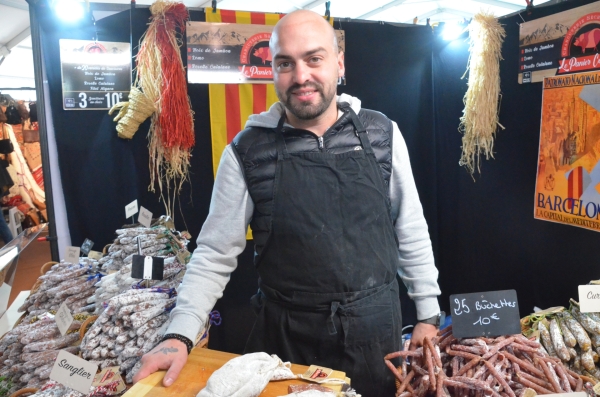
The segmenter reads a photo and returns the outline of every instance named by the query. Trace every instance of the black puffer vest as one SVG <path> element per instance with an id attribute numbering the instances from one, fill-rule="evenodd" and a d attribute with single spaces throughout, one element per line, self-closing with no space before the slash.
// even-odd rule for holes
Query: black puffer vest
<path id="1" fill-rule="evenodd" d="M 245 129 L 236 135 L 232 142 L 232 146 L 243 168 L 244 175 L 250 196 L 255 206 L 251 224 L 255 246 L 255 264 L 258 265 L 261 253 L 269 235 L 271 224 L 271 218 L 273 203 L 275 174 L 277 163 L 276 132 L 275 128 L 266 128 L 251 127 Z M 322 148 L 316 135 L 310 131 L 285 127 L 283 131 L 287 148 L 290 153 L 327 151 L 334 154 L 338 154 L 353 150 L 360 150 L 362 147 L 347 109 L 350 106 L 346 103 L 338 103 L 338 108 L 345 112 L 323 136 Z M 357 115 L 367 131 L 369 139 L 380 168 L 385 184 L 389 185 L 392 167 L 392 138 L 393 126 L 391 120 L 381 113 L 366 109 L 362 109 Z"/>

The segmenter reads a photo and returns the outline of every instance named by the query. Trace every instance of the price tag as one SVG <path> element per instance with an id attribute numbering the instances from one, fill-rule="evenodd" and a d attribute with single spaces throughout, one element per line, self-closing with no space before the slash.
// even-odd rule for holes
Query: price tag
<path id="1" fill-rule="evenodd" d="M 152 212 L 151 212 L 142 206 L 141 205 L 138 218 L 138 222 L 145 227 L 149 228 L 151 227 L 152 217 Z"/>
<path id="2" fill-rule="evenodd" d="M 586 392 L 573 392 L 569 393 L 565 393 L 547 394 L 544 396 L 548 397 L 586 397 L 588 396 Z M 598 382 L 597 385 L 599 384 Z"/>
<path id="3" fill-rule="evenodd" d="M 590 312 L 600 312 L 600 285 L 582 285 L 578 286 L 579 296 L 580 310 L 585 313 Z"/>
<path id="4" fill-rule="evenodd" d="M 74 263 L 72 264 L 77 264 L 79 263 L 80 249 L 79 247 L 69 246 L 66 249 L 66 253 L 65 262 Z"/>
<path id="5" fill-rule="evenodd" d="M 50 374 L 50 379 L 84 394 L 85 395 L 89 394 L 91 386 L 98 368 L 99 367 L 64 350 L 60 350 Z"/>
<path id="6" fill-rule="evenodd" d="M 125 207 L 126 218 L 129 218 L 138 213 L 138 206 L 137 199 L 133 201 Z"/>
<path id="7" fill-rule="evenodd" d="M 95 243 L 91 240 L 86 238 L 83 243 L 80 250 L 84 255 L 88 255 L 90 251 L 94 244 Z"/>
<path id="8" fill-rule="evenodd" d="M 54 318 L 56 322 L 58 328 L 62 336 L 64 336 L 73 322 L 73 318 L 65 302 L 63 302 L 57 311 Z"/>
<path id="9" fill-rule="evenodd" d="M 119 365 L 114 367 L 109 367 L 104 369 L 99 373 L 95 377 L 92 385 L 98 387 L 116 383 L 116 394 L 119 394 L 125 390 L 126 386 L 120 374 Z"/>
<path id="10" fill-rule="evenodd" d="M 88 258 L 92 259 L 97 260 L 101 259 L 103 256 L 102 252 L 91 250 L 90 250 L 88 254 Z"/>
<path id="11" fill-rule="evenodd" d="M 487 336 L 513 335 L 521 332 L 520 317 L 516 292 L 515 290 L 504 290 L 502 291 L 496 291 L 465 294 L 456 294 L 450 296 L 450 303 L 453 326 L 453 336 L 457 338 Z"/>
<path id="12" fill-rule="evenodd" d="M 132 259 L 132 266 L 131 277 L 136 279 L 153 280 L 163 280 L 164 264 L 164 258 L 147 256 L 139 255 L 134 255 Z"/>

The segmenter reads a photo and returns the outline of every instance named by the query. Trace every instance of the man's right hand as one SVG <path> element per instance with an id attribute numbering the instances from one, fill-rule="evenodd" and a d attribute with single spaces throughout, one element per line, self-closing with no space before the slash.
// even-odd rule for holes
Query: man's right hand
<path id="1" fill-rule="evenodd" d="M 187 361 L 188 354 L 186 345 L 182 342 L 176 339 L 168 339 L 158 345 L 152 350 L 146 354 L 141 358 L 142 366 L 133 378 L 133 382 L 136 383 L 153 373 L 159 370 L 168 370 L 163 379 L 163 385 L 166 387 L 172 385 L 179 375 L 180 372 Z"/>

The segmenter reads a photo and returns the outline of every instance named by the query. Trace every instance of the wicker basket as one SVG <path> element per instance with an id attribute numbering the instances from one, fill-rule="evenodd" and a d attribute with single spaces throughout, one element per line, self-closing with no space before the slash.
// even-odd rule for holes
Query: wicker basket
<path id="1" fill-rule="evenodd" d="M 39 390 L 36 388 L 23 388 L 11 394 L 10 397 L 16 397 L 28 395 L 36 393 Z"/>
<path id="2" fill-rule="evenodd" d="M 99 316 L 95 315 L 87 318 L 82 324 L 79 331 L 80 338 L 79 339 L 79 343 L 82 341 L 87 331 L 88 326 L 92 324 L 98 317 Z"/>
<path id="3" fill-rule="evenodd" d="M 51 261 L 49 262 L 48 262 L 43 265 L 42 266 L 40 270 L 41 275 L 43 275 L 49 271 L 53 265 L 58 263 L 59 262 Z"/>

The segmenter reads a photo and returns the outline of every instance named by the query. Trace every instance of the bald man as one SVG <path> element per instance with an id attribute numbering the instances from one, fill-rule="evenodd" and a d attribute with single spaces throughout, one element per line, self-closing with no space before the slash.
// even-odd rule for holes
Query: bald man
<path id="1" fill-rule="evenodd" d="M 314 364 L 345 371 L 352 380 L 352 386 L 365 397 L 394 395 L 393 375 L 384 364 L 384 355 L 401 349 L 401 317 L 396 274 L 400 275 L 417 307 L 419 322 L 413 330 L 412 348 L 422 344 L 424 336 L 432 337 L 436 334 L 439 317 L 437 274 L 427 228 L 413 178 L 406 146 L 396 124 L 381 113 L 361 108 L 359 99 L 345 94 L 336 97 L 337 80 L 345 74 L 344 54 L 339 51 L 332 27 L 318 14 L 303 10 L 288 14 L 275 26 L 270 42 L 274 82 L 279 101 L 266 112 L 250 117 L 244 130 L 239 133 L 223 153 L 215 182 L 209 214 L 203 226 L 171 316 L 172 321 L 162 343 L 142 358 L 143 365 L 134 379 L 139 380 L 160 369 L 168 369 L 162 384 L 169 386 L 174 382 L 185 363 L 193 341 L 206 323 L 208 314 L 223 291 L 246 243 L 245 234 L 248 224 L 252 227 L 255 246 L 255 264 L 260 277 L 258 293 L 252 299 L 257 318 L 246 346 L 246 352 L 266 352 L 298 364 Z"/>

